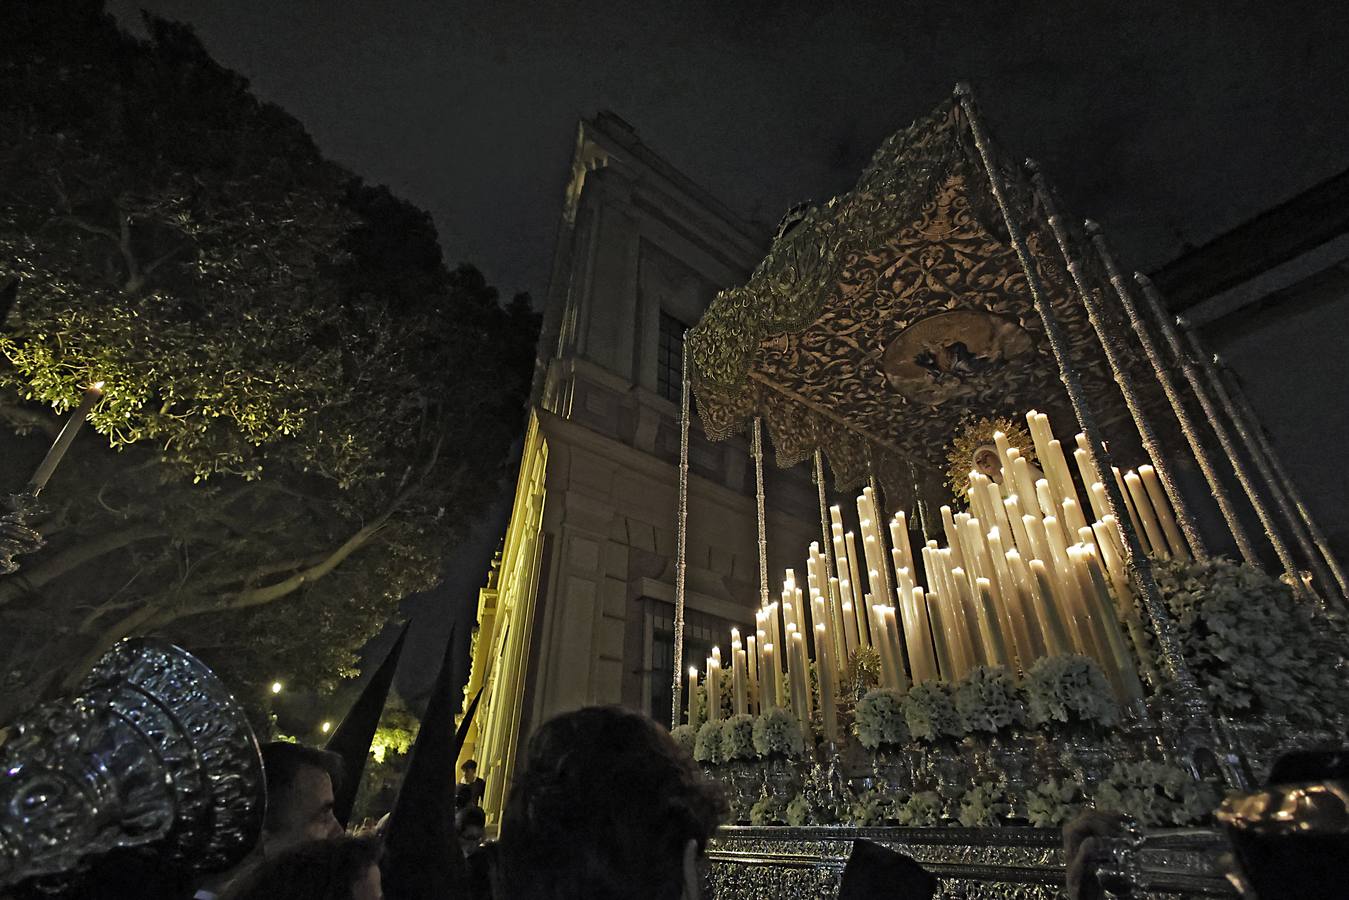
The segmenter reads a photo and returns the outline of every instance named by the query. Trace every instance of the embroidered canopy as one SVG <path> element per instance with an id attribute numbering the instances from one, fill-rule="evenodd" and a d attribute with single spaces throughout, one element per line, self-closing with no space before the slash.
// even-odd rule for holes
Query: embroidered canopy
<path id="1" fill-rule="evenodd" d="M 740 431 L 755 415 L 763 417 L 781 466 L 791 466 L 823 449 L 840 490 L 865 482 L 869 460 L 893 501 L 902 503 L 915 490 L 939 492 L 946 452 L 965 417 L 1016 414 L 1032 407 L 1057 411 L 1072 422 L 1053 356 L 960 104 L 953 99 L 885 142 L 852 191 L 785 221 L 767 256 L 745 285 L 721 292 L 688 336 L 691 379 L 706 432 L 715 441 Z M 1024 175 L 1004 165 L 1000 170 L 1009 203 L 1026 237 L 1037 273 L 1068 336 L 1075 365 L 1102 418 L 1111 419 L 1121 411 L 1089 322 L 1073 294 L 1066 267 Z"/>

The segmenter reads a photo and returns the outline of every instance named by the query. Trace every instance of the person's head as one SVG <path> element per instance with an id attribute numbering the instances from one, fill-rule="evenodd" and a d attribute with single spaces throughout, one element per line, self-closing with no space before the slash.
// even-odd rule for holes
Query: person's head
<path id="1" fill-rule="evenodd" d="M 991 445 L 983 445 L 974 450 L 972 462 L 975 470 L 988 477 L 995 482 L 1001 484 L 1003 480 L 1002 465 L 996 446 Z"/>
<path id="2" fill-rule="evenodd" d="M 464 782 L 471 782 L 477 775 L 477 765 L 476 761 L 472 759 L 468 759 L 462 764 L 461 769 Z"/>
<path id="3" fill-rule="evenodd" d="M 455 822 L 456 832 L 461 848 L 466 856 L 481 845 L 485 834 L 486 818 L 482 807 L 471 806 L 461 809 L 456 813 Z"/>
<path id="4" fill-rule="evenodd" d="M 530 741 L 523 770 L 511 792 L 505 813 L 499 847 L 501 894 L 517 900 L 609 900 L 634 897 L 668 900 L 698 896 L 696 862 L 727 808 L 718 788 L 704 777 L 666 731 L 645 715 L 618 707 L 591 707 L 558 716 L 543 725 Z"/>
<path id="5" fill-rule="evenodd" d="M 334 815 L 334 790 L 340 779 L 341 761 L 337 755 L 311 747 L 285 742 L 273 742 L 263 746 L 262 751 L 268 799 L 262 838 L 263 851 L 269 855 L 304 841 L 337 837 L 343 830 Z"/>
<path id="6" fill-rule="evenodd" d="M 380 844 L 377 838 L 368 837 L 343 837 L 327 840 L 309 841 L 295 845 L 265 860 L 225 894 L 226 900 L 382 900 L 382 889 L 379 870 Z"/>

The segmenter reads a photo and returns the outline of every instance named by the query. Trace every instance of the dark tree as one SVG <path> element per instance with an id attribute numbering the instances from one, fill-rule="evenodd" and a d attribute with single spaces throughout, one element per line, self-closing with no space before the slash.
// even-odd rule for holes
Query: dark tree
<path id="1" fill-rule="evenodd" d="M 282 674 L 293 683 L 319 685 L 351 671 L 359 647 L 394 613 L 399 598 L 435 584 L 445 554 L 496 494 L 522 422 L 538 322 L 525 295 L 504 304 L 475 268 L 446 268 L 430 216 L 322 158 L 298 121 L 250 95 L 245 79 L 213 62 L 187 27 L 151 18 L 146 41 L 123 34 L 95 3 L 11 6 L 0 66 L 0 284 L 17 278 L 17 300 L 0 339 L 0 440 L 5 490 L 17 490 L 86 384 L 102 379 L 106 392 L 81 439 L 45 491 L 47 547 L 0 584 L 0 719 L 41 693 L 75 681 L 103 649 L 127 634 L 164 634 L 194 649 L 243 689 Z"/>

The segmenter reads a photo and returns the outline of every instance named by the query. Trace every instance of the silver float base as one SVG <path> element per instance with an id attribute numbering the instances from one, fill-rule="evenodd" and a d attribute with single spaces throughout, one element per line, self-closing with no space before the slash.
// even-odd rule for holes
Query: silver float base
<path id="1" fill-rule="evenodd" d="M 902 827 L 857 828 L 840 826 L 772 827 L 727 826 L 721 829 L 708 847 L 708 895 L 716 900 L 775 900 L 779 898 L 835 899 L 853 839 L 866 839 L 908 854 L 941 880 L 938 898 L 987 898 L 1063 898 L 1065 862 L 1060 831 L 1026 827 L 975 829 L 955 827 L 912 828 Z M 1139 898 L 1230 897 L 1236 896 L 1218 870 L 1218 858 L 1228 849 L 1223 835 L 1204 828 L 1149 832 L 1129 861 Z"/>

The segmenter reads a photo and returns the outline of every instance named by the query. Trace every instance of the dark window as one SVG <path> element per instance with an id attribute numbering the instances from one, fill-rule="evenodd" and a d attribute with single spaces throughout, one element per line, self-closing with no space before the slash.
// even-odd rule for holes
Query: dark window
<path id="1" fill-rule="evenodd" d="M 652 667 L 649 703 L 652 717 L 663 724 L 669 723 L 671 718 L 673 643 L 673 605 L 652 600 Z M 733 626 L 740 628 L 742 635 L 752 633 L 744 623 L 731 622 L 686 608 L 684 633 L 683 660 L 680 670 L 685 692 L 687 688 L 687 672 L 690 666 L 696 667 L 700 674 L 700 682 L 705 670 L 706 661 L 714 645 L 721 648 L 726 671 L 729 672 L 730 630 Z M 682 701 L 687 706 L 687 696 Z"/>
<path id="2" fill-rule="evenodd" d="M 659 325 L 657 368 L 657 381 L 658 391 L 661 396 L 679 403 L 681 391 L 683 340 L 686 324 L 661 310 Z"/>

